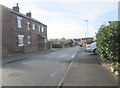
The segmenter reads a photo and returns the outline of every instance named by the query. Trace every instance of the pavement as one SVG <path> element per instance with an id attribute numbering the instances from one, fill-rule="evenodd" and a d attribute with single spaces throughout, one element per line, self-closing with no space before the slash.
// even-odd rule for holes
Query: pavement
<path id="1" fill-rule="evenodd" d="M 27 53 L 23 53 L 11 54 L 6 57 L 3 57 L 2 60 L 2 65 L 15 62 L 21 60 L 27 59 L 27 55 L 28 56 L 36 54 L 46 54 L 52 52 L 54 52 L 60 50 L 59 48 L 54 49 L 56 48 L 51 48 L 53 49 L 46 50 L 36 51 Z"/>
<path id="2" fill-rule="evenodd" d="M 78 87 L 82 86 L 83 88 L 87 88 L 85 87 L 88 86 L 97 86 L 101 88 L 105 86 L 107 86 L 104 88 L 118 88 L 118 79 L 111 74 L 108 70 L 101 65 L 99 63 L 97 57 L 99 56 L 91 54 L 86 52 L 81 49 L 74 59 L 72 64 L 71 65 L 68 69 L 64 76 L 63 77 L 60 84 L 61 84 L 61 88 L 66 88 L 66 86 L 80 86 Z M 88 88 L 90 88 L 88 87 L 87 87 Z M 93 87 L 90 87 L 91 88 Z"/>

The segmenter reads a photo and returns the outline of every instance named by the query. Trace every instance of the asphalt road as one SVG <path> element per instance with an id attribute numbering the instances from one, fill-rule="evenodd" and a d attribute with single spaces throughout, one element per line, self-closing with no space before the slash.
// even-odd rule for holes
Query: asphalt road
<path id="1" fill-rule="evenodd" d="M 3 65 L 2 74 L 2 86 L 57 86 L 62 77 L 66 70 L 69 65 L 73 59 L 76 55 L 80 48 L 78 46 L 76 47 L 68 48 L 59 50 L 59 51 L 49 53 L 45 54 L 41 54 L 37 53 L 38 54 L 32 54 L 28 56 L 26 56 L 26 59 L 11 63 Z"/>
<path id="2" fill-rule="evenodd" d="M 64 88 L 64 86 L 117 86 L 118 84 L 118 80 L 106 69 L 100 65 L 99 64 L 97 60 L 98 55 L 94 55 L 84 51 L 84 49 L 77 46 L 78 47 L 67 48 L 61 49 L 61 50 L 49 53 L 35 53 L 25 56 L 26 59 L 11 63 L 3 65 L 2 74 L 2 85 L 5 86 L 58 86 L 58 85 L 63 87 Z"/>

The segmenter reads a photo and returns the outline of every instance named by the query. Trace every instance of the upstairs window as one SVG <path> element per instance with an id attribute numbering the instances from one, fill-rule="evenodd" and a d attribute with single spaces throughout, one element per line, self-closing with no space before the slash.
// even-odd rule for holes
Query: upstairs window
<path id="1" fill-rule="evenodd" d="M 44 43 L 47 43 L 47 39 L 44 39 Z"/>
<path id="2" fill-rule="evenodd" d="M 38 27 L 38 32 L 42 31 L 41 30 L 41 27 L 39 25 Z"/>
<path id="3" fill-rule="evenodd" d="M 35 30 L 35 24 L 33 24 L 33 30 Z"/>
<path id="4" fill-rule="evenodd" d="M 42 27 L 42 32 L 44 32 L 44 27 Z"/>
<path id="5" fill-rule="evenodd" d="M 17 23 L 19 28 L 22 28 L 22 18 L 21 17 L 17 17 Z"/>
<path id="6" fill-rule="evenodd" d="M 30 30 L 30 24 L 31 23 L 27 22 L 27 29 Z"/>

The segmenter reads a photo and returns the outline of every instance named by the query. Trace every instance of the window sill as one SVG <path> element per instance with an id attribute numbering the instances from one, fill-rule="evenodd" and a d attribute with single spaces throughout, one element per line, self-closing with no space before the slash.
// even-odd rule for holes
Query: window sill
<path id="1" fill-rule="evenodd" d="M 18 26 L 18 28 L 23 28 L 19 26 Z"/>

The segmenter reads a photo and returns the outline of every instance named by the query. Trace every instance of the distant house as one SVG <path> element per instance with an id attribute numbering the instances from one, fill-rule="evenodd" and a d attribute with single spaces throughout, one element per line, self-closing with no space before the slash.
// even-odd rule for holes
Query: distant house
<path id="1" fill-rule="evenodd" d="M 94 36 L 93 39 L 93 41 L 96 41 L 96 36 Z"/>
<path id="2" fill-rule="evenodd" d="M 94 40 L 94 38 L 93 37 L 89 37 L 87 38 L 81 38 L 81 42 L 83 46 L 86 46 L 86 44 L 89 44 L 93 42 Z"/>
<path id="3" fill-rule="evenodd" d="M 28 52 L 40 50 L 46 49 L 47 47 L 47 25 L 44 24 L 32 18 L 32 16 L 31 12 L 27 13 L 25 14 L 27 15 L 21 14 L 19 11 L 19 7 L 17 3 L 17 6 L 13 7 L 13 9 L 8 8 L 2 5 L 0 5 L 0 9 L 2 10 L 2 14 L 1 12 L 0 14 L 2 17 L 2 52 L 3 56 L 7 56 L 7 55 L 15 53 Z"/>
<path id="4" fill-rule="evenodd" d="M 79 38 L 77 39 L 73 39 L 74 43 L 80 45 L 81 45 L 81 39 Z"/>

